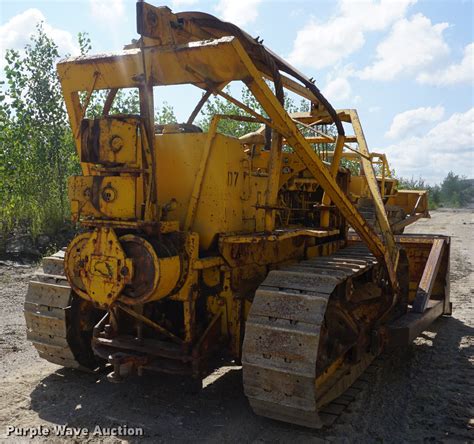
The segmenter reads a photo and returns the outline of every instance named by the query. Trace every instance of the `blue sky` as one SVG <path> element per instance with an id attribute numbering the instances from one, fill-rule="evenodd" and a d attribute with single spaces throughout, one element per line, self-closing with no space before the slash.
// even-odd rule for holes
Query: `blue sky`
<path id="1" fill-rule="evenodd" d="M 337 108 L 358 108 L 371 151 L 386 152 L 397 174 L 406 177 L 422 177 L 433 183 L 441 181 L 449 170 L 474 178 L 474 39 L 473 30 L 474 2 L 470 0 L 400 0 L 364 1 L 350 0 L 328 1 L 219 0 L 213 2 L 198 0 L 169 0 L 168 4 L 174 11 L 193 10 L 205 11 L 237 24 L 251 34 L 263 38 L 266 45 L 313 78 Z M 77 53 L 76 33 L 84 31 L 90 34 L 94 52 L 117 50 L 137 36 L 135 30 L 135 2 L 131 0 L 36 1 L 0 0 L 0 47 L 2 60 L 6 48 L 23 48 L 37 21 L 44 21 L 46 31 L 55 39 L 63 53 Z M 165 100 L 174 106 L 178 119 L 184 121 L 200 95 L 199 90 L 176 88 L 158 91 L 158 102 Z"/>

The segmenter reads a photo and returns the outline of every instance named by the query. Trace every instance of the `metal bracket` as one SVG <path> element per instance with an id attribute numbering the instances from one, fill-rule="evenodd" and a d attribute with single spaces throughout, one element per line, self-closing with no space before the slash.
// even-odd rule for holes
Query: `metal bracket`
<path id="1" fill-rule="evenodd" d="M 412 308 L 412 312 L 419 313 L 423 313 L 426 309 L 428 305 L 441 262 L 443 253 L 446 243 L 444 239 L 435 239 L 434 241 L 420 281 Z"/>

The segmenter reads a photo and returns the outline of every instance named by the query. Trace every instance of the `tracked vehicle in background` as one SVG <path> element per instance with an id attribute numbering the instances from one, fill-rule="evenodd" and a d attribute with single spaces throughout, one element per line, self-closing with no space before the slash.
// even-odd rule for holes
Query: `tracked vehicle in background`
<path id="1" fill-rule="evenodd" d="M 393 177 L 385 154 L 376 153 L 370 152 L 369 157 L 376 173 L 378 173 L 376 177 L 380 192 L 391 228 L 394 234 L 403 234 L 405 228 L 420 219 L 430 217 L 429 210 L 428 191 L 420 189 L 399 189 L 399 180 Z M 361 214 L 376 228 L 375 207 L 374 202 L 370 194 L 364 172 L 360 165 L 360 154 L 353 150 L 343 153 L 343 159 L 347 160 L 355 165 L 357 172 L 351 175 L 349 190 L 349 195 Z"/>
<path id="2" fill-rule="evenodd" d="M 214 357 L 222 356 L 242 362 L 244 390 L 254 411 L 263 416 L 311 427 L 322 427 L 330 414 L 320 414 L 333 401 L 340 397 L 386 347 L 409 343 L 434 319 L 450 312 L 448 277 L 449 265 L 449 237 L 426 235 L 393 236 L 357 113 L 353 110 L 336 111 L 311 81 L 239 28 L 202 13 L 172 13 L 169 8 L 137 3 L 138 40 L 121 53 L 71 58 L 58 63 L 58 72 L 83 174 L 70 178 L 69 189 L 72 217 L 83 228 L 65 250 L 45 259 L 26 295 L 25 312 L 29 337 L 43 359 L 64 366 L 91 371 L 108 364 L 112 381 L 125 381 L 128 374 L 155 371 L 187 375 L 199 381 L 213 370 Z M 153 87 L 191 83 L 205 92 L 186 124 L 164 125 L 154 121 Z M 349 141 L 360 156 L 367 189 L 374 206 L 376 221 L 369 224 L 349 198 L 350 171 L 340 165 Z M 207 132 L 192 123 L 211 94 L 220 95 L 243 109 L 247 115 L 215 115 Z M 140 115 L 111 115 L 110 109 L 118 89 L 137 88 L 140 99 Z M 219 133 L 218 124 L 223 118 L 261 123 L 267 130 L 237 138 Z M 232 81 L 243 81 L 265 112 L 260 114 L 222 90 Z M 284 88 L 310 101 L 311 110 L 294 118 L 285 111 Z M 85 119 L 89 99 L 95 90 L 109 90 L 100 118 Z M 337 127 L 336 136 L 308 134 L 322 120 Z M 325 160 L 316 147 L 330 139 L 334 149 Z M 346 134 L 343 122 L 351 123 L 355 134 Z"/>

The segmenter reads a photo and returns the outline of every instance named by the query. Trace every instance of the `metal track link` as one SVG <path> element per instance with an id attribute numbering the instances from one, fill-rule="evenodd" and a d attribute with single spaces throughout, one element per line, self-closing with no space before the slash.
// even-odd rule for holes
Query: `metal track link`
<path id="1" fill-rule="evenodd" d="M 357 397 L 361 395 L 363 391 L 369 387 L 382 365 L 382 360 L 380 356 L 375 358 L 371 357 L 370 360 L 373 360 L 368 367 L 365 367 L 366 362 L 362 360 L 358 370 L 363 372 L 363 374 L 357 378 L 355 382 L 346 389 L 342 395 L 320 409 L 318 413 L 324 425 L 327 426 L 334 424 L 341 415 Z"/>
<path id="2" fill-rule="evenodd" d="M 342 396 L 372 362 L 375 356 L 368 354 L 363 356 L 358 364 L 354 365 L 348 373 L 346 369 L 332 389 L 333 397 L 320 409 L 322 394 L 316 386 L 316 365 L 321 330 L 329 298 L 337 286 L 349 278 L 365 272 L 378 262 L 364 245 L 353 245 L 328 256 L 311 259 L 271 271 L 256 292 L 246 324 L 242 358 L 244 391 L 255 413 L 266 417 L 313 428 L 320 428 L 332 422 L 343 411 Z M 329 403 L 336 398 L 339 404 Z"/>
<path id="3" fill-rule="evenodd" d="M 29 284 L 24 305 L 24 313 L 27 329 L 27 337 L 33 344 L 41 357 L 48 361 L 65 367 L 79 369 L 85 371 L 91 371 L 80 364 L 77 360 L 68 336 L 69 330 L 68 322 L 73 294 L 63 271 L 64 251 L 59 251 L 52 256 L 44 258 L 41 266 L 37 271 Z"/>

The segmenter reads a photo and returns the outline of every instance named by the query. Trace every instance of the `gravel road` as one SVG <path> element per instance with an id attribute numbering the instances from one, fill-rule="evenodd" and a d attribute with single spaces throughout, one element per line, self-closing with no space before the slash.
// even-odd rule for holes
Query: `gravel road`
<path id="1" fill-rule="evenodd" d="M 239 367 L 225 367 L 206 379 L 204 391 L 197 395 L 189 394 L 180 378 L 159 375 L 145 379 L 134 379 L 119 385 L 108 383 L 103 375 L 82 374 L 56 366 L 40 359 L 26 338 L 22 306 L 28 282 L 35 268 L 7 262 L 0 263 L 0 303 L 3 311 L 0 320 L 0 442 L 32 442 L 28 437 L 6 436 L 8 426 L 32 428 L 37 432 L 60 425 L 89 429 L 89 436 L 81 435 L 72 442 L 234 442 L 271 443 L 368 442 L 474 442 L 474 270 L 474 210 L 437 210 L 430 219 L 418 221 L 408 232 L 446 234 L 452 236 L 451 277 L 451 298 L 454 306 L 453 316 L 439 319 L 408 348 L 381 359 L 381 366 L 370 385 L 349 407 L 331 428 L 315 431 L 285 424 L 255 416 L 250 409 L 241 388 L 241 371 Z M 98 437 L 92 435 L 97 425 L 112 432 L 119 426 L 143 427 L 144 437 Z M 49 436 L 34 441 L 61 442 L 72 439 Z"/>

